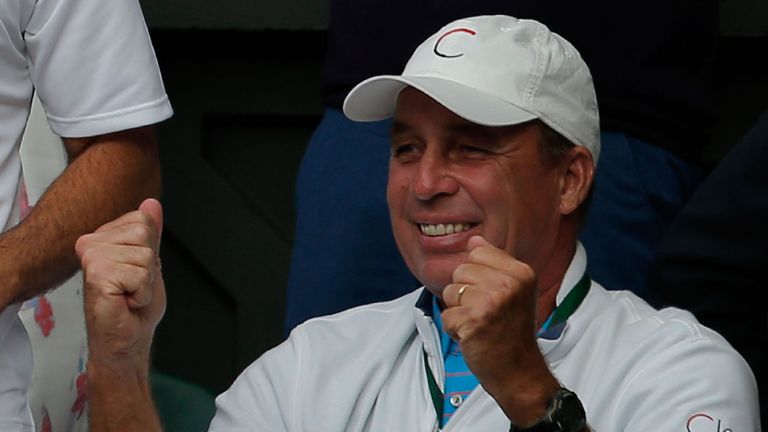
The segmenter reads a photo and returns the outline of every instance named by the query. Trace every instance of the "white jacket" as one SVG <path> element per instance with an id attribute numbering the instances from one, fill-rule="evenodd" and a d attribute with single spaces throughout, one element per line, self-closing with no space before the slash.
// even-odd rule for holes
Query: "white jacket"
<path id="1" fill-rule="evenodd" d="M 435 431 L 436 417 L 428 389 L 422 351 L 426 350 L 438 383 L 444 383 L 444 371 L 438 333 L 430 317 L 414 306 L 424 289 L 420 289 L 393 301 L 359 307 L 331 316 L 313 319 L 296 328 L 285 342 L 263 355 L 241 374 L 230 389 L 217 398 L 217 413 L 211 424 L 210 431 Z M 590 426 L 596 431 L 615 432 L 649 431 L 742 432 L 759 430 L 757 391 L 753 375 L 744 360 L 720 335 L 700 325 L 690 313 L 673 308 L 656 311 L 630 292 L 608 291 L 593 282 L 588 296 L 569 320 L 559 340 L 539 340 L 540 347 L 560 383 L 576 392 L 585 408 Z M 479 385 L 446 425 L 444 431 L 508 431 L 510 422 L 495 402 Z M 587 258 L 580 246 L 558 294 L 558 304 L 584 273 Z"/>

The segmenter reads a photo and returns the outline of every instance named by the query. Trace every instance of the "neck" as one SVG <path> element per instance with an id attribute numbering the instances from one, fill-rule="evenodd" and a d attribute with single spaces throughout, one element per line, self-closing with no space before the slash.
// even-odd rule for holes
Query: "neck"
<path id="1" fill-rule="evenodd" d="M 576 249 L 576 238 L 571 239 L 561 239 L 548 257 L 545 257 L 544 264 L 541 268 L 535 269 L 538 276 L 537 319 L 537 328 L 541 326 L 549 316 L 555 307 L 558 293 L 560 289 L 566 272 L 574 256 Z"/>

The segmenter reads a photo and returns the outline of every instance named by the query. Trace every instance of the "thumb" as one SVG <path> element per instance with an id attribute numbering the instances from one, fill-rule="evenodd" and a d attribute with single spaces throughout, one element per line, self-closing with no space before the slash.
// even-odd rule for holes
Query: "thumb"
<path id="1" fill-rule="evenodd" d="M 471 252 L 473 250 L 478 247 L 486 246 L 490 247 L 495 248 L 495 247 L 481 236 L 479 235 L 475 235 L 470 238 L 467 243 L 467 249 L 466 247 L 467 252 Z"/>
<path id="2" fill-rule="evenodd" d="M 158 243 L 161 236 L 163 227 L 163 219 L 162 206 L 159 201 L 153 198 L 148 198 L 143 201 L 139 206 L 139 210 L 149 215 L 152 219 L 158 231 Z"/>

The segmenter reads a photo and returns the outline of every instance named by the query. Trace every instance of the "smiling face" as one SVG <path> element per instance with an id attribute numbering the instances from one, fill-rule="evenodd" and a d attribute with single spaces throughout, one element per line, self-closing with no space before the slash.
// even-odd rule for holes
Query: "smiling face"
<path id="1" fill-rule="evenodd" d="M 580 201 L 570 206 L 568 195 L 570 157 L 559 163 L 546 163 L 539 148 L 542 126 L 537 122 L 501 127 L 485 127 L 470 122 L 454 114 L 424 94 L 412 88 L 407 88 L 400 93 L 392 129 L 392 155 L 390 161 L 387 196 L 395 239 L 410 270 L 434 294 L 439 295 L 451 279 L 454 269 L 467 259 L 466 243 L 472 235 L 481 235 L 492 244 L 533 267 L 537 274 L 545 270 L 558 247 L 571 242 L 575 248 L 575 228 L 563 230 L 563 215 L 573 211 Z"/>

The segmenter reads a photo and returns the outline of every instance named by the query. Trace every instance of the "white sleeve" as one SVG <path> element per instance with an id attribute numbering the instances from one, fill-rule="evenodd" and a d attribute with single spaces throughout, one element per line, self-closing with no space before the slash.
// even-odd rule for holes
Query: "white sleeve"
<path id="1" fill-rule="evenodd" d="M 24 34 L 31 77 L 54 132 L 63 137 L 85 137 L 152 124 L 170 117 L 172 110 L 164 89 L 158 66 L 138 0 L 37 0 L 31 18 L 25 27 Z"/>
<path id="2" fill-rule="evenodd" d="M 294 338 L 290 338 L 285 342 L 269 351 L 253 363 L 238 377 L 230 388 L 216 398 L 216 413 L 210 425 L 209 432 L 286 432 L 292 430 L 292 419 L 296 412 L 296 405 L 300 356 Z"/>
<path id="3" fill-rule="evenodd" d="M 655 430 L 662 431 L 760 431 L 757 389 L 753 375 L 746 362 L 734 351 L 703 338 L 688 342 L 657 355 L 649 366 L 634 378 L 629 385 L 616 394 L 617 413 L 615 418 L 617 430 L 635 432 Z"/>

